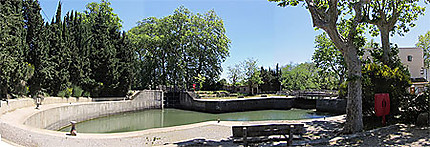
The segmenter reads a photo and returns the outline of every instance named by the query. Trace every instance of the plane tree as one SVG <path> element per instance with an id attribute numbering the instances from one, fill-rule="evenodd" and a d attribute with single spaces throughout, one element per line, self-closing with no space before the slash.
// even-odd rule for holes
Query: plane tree
<path id="1" fill-rule="evenodd" d="M 394 63 L 391 58 L 396 55 L 391 51 L 391 47 L 390 36 L 392 36 L 396 33 L 402 36 L 415 26 L 414 20 L 415 22 L 420 15 L 424 15 L 425 9 L 426 8 L 418 5 L 419 0 L 388 0 L 384 1 L 376 0 L 372 0 L 366 2 L 362 5 L 363 7 L 361 12 L 363 17 L 360 21 L 365 23 L 368 25 L 370 34 L 374 36 L 380 35 L 381 39 L 382 49 L 383 52 L 381 61 L 386 65 L 390 65 L 392 67 L 390 63 Z"/>
<path id="2" fill-rule="evenodd" d="M 343 54 L 347 68 L 348 89 L 347 100 L 347 116 L 344 131 L 348 133 L 353 133 L 363 131 L 362 108 L 362 89 L 361 80 L 362 76 L 361 69 L 362 65 L 358 55 L 358 50 L 360 46 L 364 45 L 364 40 L 361 34 L 363 31 L 363 25 L 358 21 L 362 19 L 362 8 L 364 4 L 364 1 L 349 1 L 327 0 L 268 0 L 279 3 L 277 5 L 282 7 L 293 6 L 301 5 L 310 12 L 313 26 L 326 32 L 336 47 Z"/>

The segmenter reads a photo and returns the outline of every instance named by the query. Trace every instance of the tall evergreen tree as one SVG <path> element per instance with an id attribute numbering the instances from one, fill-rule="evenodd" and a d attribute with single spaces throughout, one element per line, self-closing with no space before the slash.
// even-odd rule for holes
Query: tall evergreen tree
<path id="1" fill-rule="evenodd" d="M 131 50 L 127 49 L 128 45 L 118 45 L 122 42 L 128 42 L 126 41 L 121 41 L 121 36 L 119 31 L 121 28 L 121 21 L 117 15 L 111 11 L 114 11 L 110 6 L 110 2 L 104 0 L 100 3 L 91 3 L 87 5 L 87 9 L 85 12 L 85 23 L 89 23 L 92 36 L 92 42 L 90 46 L 90 56 L 89 54 L 90 61 L 91 73 L 90 77 L 94 80 L 92 94 L 94 96 L 118 96 L 125 95 L 129 87 L 131 81 L 126 81 L 126 84 L 122 83 L 121 78 L 125 78 L 122 76 L 130 76 L 128 75 L 120 75 L 130 72 L 120 72 L 123 70 L 121 66 L 121 58 L 117 58 L 119 53 L 120 55 L 122 51 L 126 52 Z M 123 53 L 124 55 L 129 55 L 129 53 Z M 124 58 L 130 57 L 129 56 L 125 56 Z M 127 87 L 125 89 L 121 86 Z"/>
<path id="2" fill-rule="evenodd" d="M 26 41 L 28 45 L 28 49 L 26 57 L 27 62 L 31 63 L 34 67 L 34 74 L 29 81 L 30 86 L 30 91 L 33 95 L 37 92 L 41 90 L 42 88 L 46 88 L 50 86 L 45 84 L 52 75 L 52 66 L 49 58 L 47 42 L 45 34 L 45 28 L 43 19 L 40 13 L 41 9 L 38 0 L 25 0 L 24 3 L 24 18 L 27 32 Z"/>
<path id="3" fill-rule="evenodd" d="M 25 33 L 23 17 L 23 1 L 0 1 L 0 56 L 0 90 L 3 97 L 10 93 L 18 94 L 22 94 L 26 81 L 29 77 L 29 72 L 31 68 L 31 65 L 25 62 L 25 51 L 27 47 L 25 41 Z"/>
<path id="4" fill-rule="evenodd" d="M 52 95 L 57 95 L 60 91 L 65 90 L 70 87 L 71 87 L 69 70 L 70 62 L 70 52 L 69 47 L 65 44 L 68 40 L 67 32 L 66 28 L 61 19 L 61 2 L 59 2 L 55 19 L 53 18 L 50 24 L 46 25 L 47 29 L 46 33 L 46 37 L 48 38 L 49 49 L 48 54 L 49 55 L 48 59 L 50 62 L 50 69 L 49 69 L 52 73 L 50 77 L 46 79 L 47 81 L 47 92 Z"/>
<path id="5" fill-rule="evenodd" d="M 91 86 L 94 81 L 90 77 L 90 71 L 91 73 L 90 64 L 90 57 L 89 59 L 90 49 L 91 37 L 89 28 L 90 29 L 88 24 L 83 23 L 82 19 L 83 19 L 82 15 L 76 11 L 72 11 L 67 13 L 65 17 L 65 26 L 67 26 L 67 36 L 69 41 L 65 41 L 70 50 L 70 64 L 69 71 L 71 84 L 83 88 L 87 91 L 91 90 Z"/>

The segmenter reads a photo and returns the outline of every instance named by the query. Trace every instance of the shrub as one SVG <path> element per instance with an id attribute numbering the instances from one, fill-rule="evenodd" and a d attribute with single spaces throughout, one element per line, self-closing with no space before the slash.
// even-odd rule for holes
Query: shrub
<path id="1" fill-rule="evenodd" d="M 67 97 L 67 98 L 71 96 L 72 96 L 73 90 L 73 88 L 65 88 L 67 89 L 58 92 L 57 96 L 60 97 Z"/>
<path id="2" fill-rule="evenodd" d="M 389 93 L 390 99 L 390 113 L 389 117 L 393 118 L 393 116 L 400 115 L 400 111 L 399 110 L 400 106 L 406 105 L 403 100 L 409 101 L 409 94 L 407 90 L 410 85 L 410 77 L 409 73 L 406 68 L 402 67 L 391 68 L 386 65 L 379 63 L 369 63 L 364 66 L 362 71 L 363 75 L 362 83 L 363 87 L 363 97 L 362 104 L 363 116 L 374 117 L 374 95 L 377 93 Z"/>
<path id="3" fill-rule="evenodd" d="M 72 96 L 73 92 L 73 88 L 66 88 L 66 97 L 68 97 Z"/>
<path id="4" fill-rule="evenodd" d="M 82 88 L 78 86 L 73 86 L 73 92 L 72 96 L 75 97 L 81 97 L 83 93 L 84 92 Z"/>
<path id="5" fill-rule="evenodd" d="M 403 99 L 401 103 L 401 111 L 402 115 L 401 116 L 401 120 L 406 123 L 414 123 L 416 120 L 419 114 L 426 112 L 430 112 L 430 89 L 428 89 L 429 87 L 426 89 L 428 90 L 423 93 L 417 96 L 413 95 L 409 95 L 407 99 Z"/>
<path id="6" fill-rule="evenodd" d="M 85 97 L 90 97 L 91 96 L 90 92 L 86 91 L 83 93 L 84 98 Z"/>
<path id="7" fill-rule="evenodd" d="M 66 91 L 64 90 L 60 91 L 57 93 L 58 98 L 59 97 L 65 97 L 66 95 Z"/>

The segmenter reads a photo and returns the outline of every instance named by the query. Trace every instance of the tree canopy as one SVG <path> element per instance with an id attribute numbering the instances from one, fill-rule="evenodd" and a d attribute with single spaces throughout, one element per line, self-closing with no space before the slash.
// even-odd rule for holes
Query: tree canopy
<path id="1" fill-rule="evenodd" d="M 326 80 L 322 80 L 322 83 L 326 83 L 324 87 L 326 87 L 323 89 L 332 89 L 332 87 L 336 87 L 336 90 L 345 80 L 346 68 L 346 64 L 344 58 L 342 54 L 334 45 L 332 41 L 328 38 L 326 33 L 323 33 L 315 37 L 315 51 L 312 57 L 313 62 L 314 62 L 316 67 L 320 69 L 319 72 L 318 70 L 320 77 L 324 79 L 329 78 Z M 336 77 L 332 80 L 331 77 Z"/>
<path id="2" fill-rule="evenodd" d="M 0 52 L 1 68 L 0 76 L 2 76 L 0 81 L 2 94 L 23 95 L 34 95 L 43 93 L 47 95 L 60 96 L 118 96 L 125 95 L 131 87 L 131 82 L 133 77 L 132 66 L 135 56 L 133 49 L 131 47 L 126 34 L 119 31 L 121 27 L 120 19 L 113 12 L 108 1 L 102 0 L 101 3 L 92 3 L 88 4 L 85 13 L 81 13 L 74 11 L 67 12 L 66 16 L 61 17 L 61 2 L 59 2 L 55 17 L 50 22 L 46 22 L 42 19 L 40 6 L 38 0 L 28 0 L 18 1 L 4 1 L 0 2 L 1 6 L 0 17 L 2 17 L 0 25 L 6 29 L 1 29 L 1 48 Z"/>
<path id="3" fill-rule="evenodd" d="M 428 70 L 430 67 L 430 32 L 429 30 L 426 34 L 422 35 L 421 34 L 418 38 L 418 41 L 416 45 L 417 47 L 421 47 L 423 50 L 424 56 L 424 60 L 425 66 Z"/>
<path id="4" fill-rule="evenodd" d="M 363 7 L 361 12 L 363 17 L 360 21 L 366 23 L 369 27 L 369 33 L 373 36 L 381 35 L 382 51 L 383 49 L 382 59 L 383 63 L 390 66 L 394 68 L 396 66 L 389 64 L 393 61 L 392 57 L 398 55 L 392 54 L 391 47 L 390 36 L 393 36 L 395 32 L 401 36 L 408 32 L 411 28 L 415 26 L 414 20 L 415 22 L 420 15 L 424 15 L 425 8 L 418 5 L 419 0 L 394 0 L 380 1 L 377 0 L 373 1 L 369 1 L 365 2 L 362 6 Z"/>
<path id="5" fill-rule="evenodd" d="M 162 18 L 157 18 L 153 17 L 147 18 L 140 22 L 138 26 L 133 28 L 129 31 L 133 45 L 136 49 L 139 61 L 137 61 L 137 77 L 135 87 L 146 88 L 155 88 L 156 85 L 162 85 L 173 86 L 186 89 L 190 89 L 193 83 L 198 83 L 203 77 L 206 79 L 205 83 L 214 84 L 222 71 L 221 64 L 229 55 L 230 40 L 227 36 L 222 19 L 217 16 L 215 11 L 211 10 L 204 14 L 193 14 L 186 8 L 182 6 L 175 10 L 173 14 Z"/>

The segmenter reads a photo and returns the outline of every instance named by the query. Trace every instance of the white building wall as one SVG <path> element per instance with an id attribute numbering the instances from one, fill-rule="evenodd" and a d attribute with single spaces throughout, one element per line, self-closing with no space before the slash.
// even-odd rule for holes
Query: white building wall
<path id="1" fill-rule="evenodd" d="M 425 72 L 423 71 L 422 73 L 422 69 L 424 69 L 424 63 L 423 54 L 423 50 L 420 48 L 413 47 L 411 48 L 399 48 L 399 56 L 403 64 L 408 68 L 411 75 L 411 78 L 426 78 Z"/>

